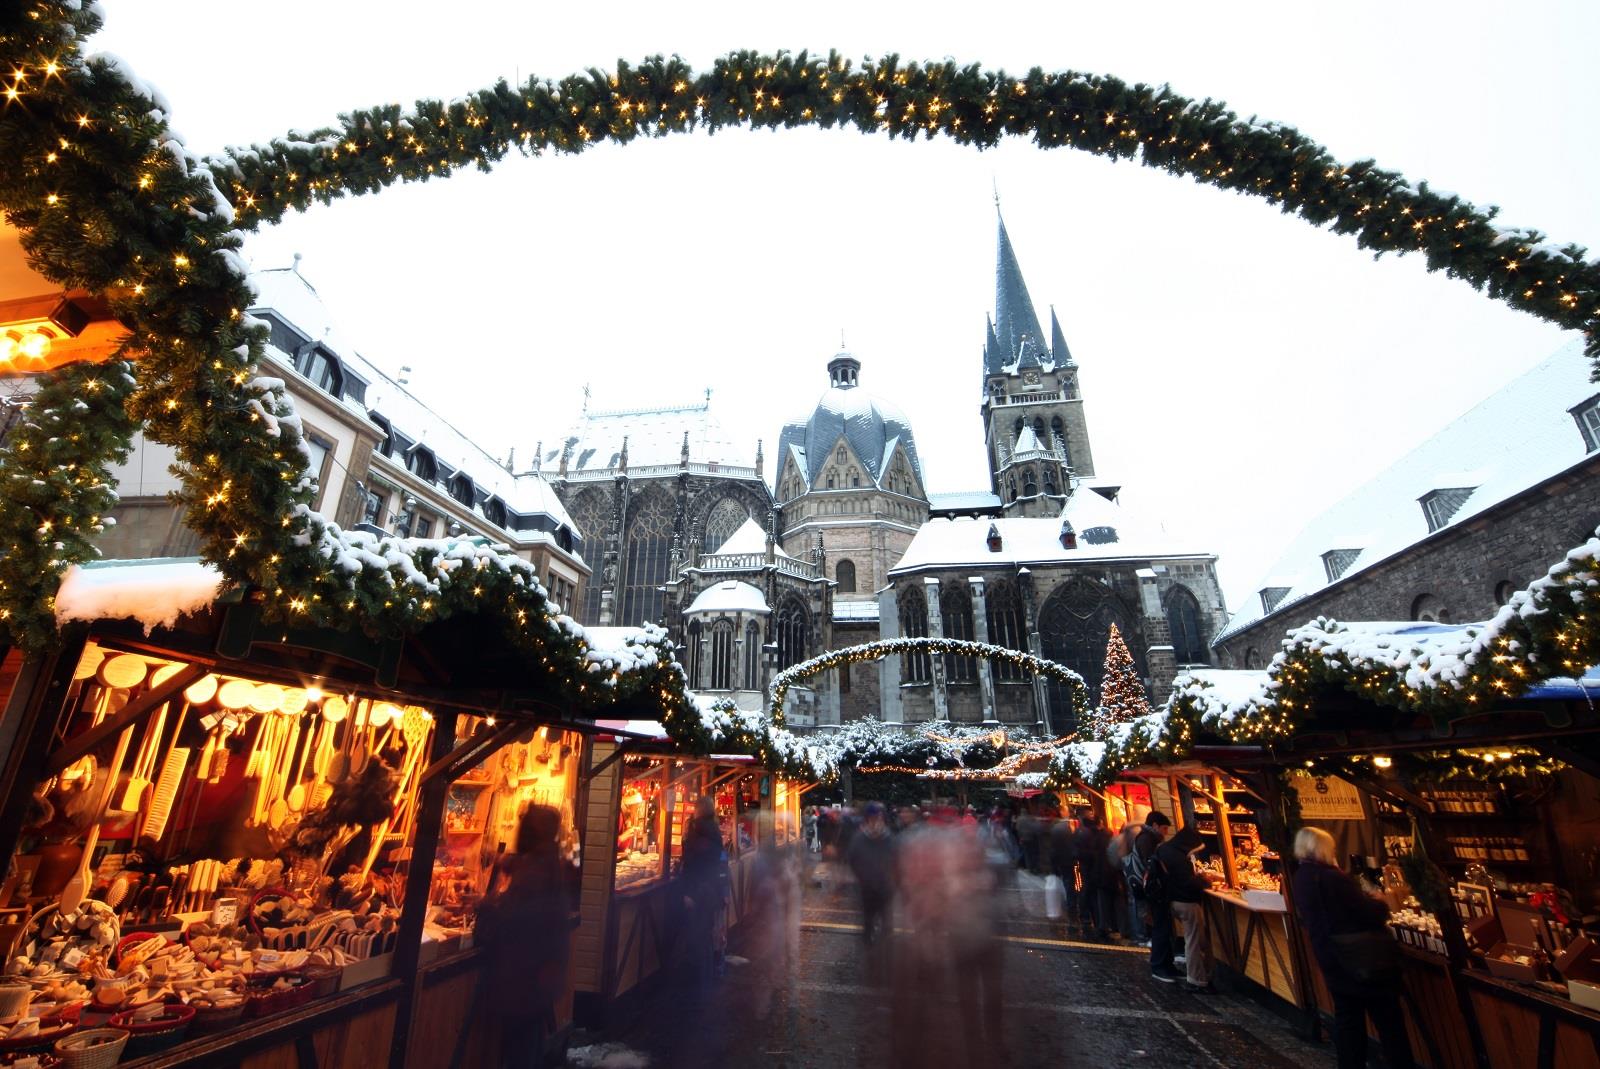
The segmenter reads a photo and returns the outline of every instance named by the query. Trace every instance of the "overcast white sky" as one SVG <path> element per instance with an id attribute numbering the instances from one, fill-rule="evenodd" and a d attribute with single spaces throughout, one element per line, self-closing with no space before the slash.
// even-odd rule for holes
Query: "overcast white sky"
<path id="1" fill-rule="evenodd" d="M 1160 511 L 1169 528 L 1216 552 L 1231 605 L 1237 605 L 1301 524 L 1460 412 L 1560 346 L 1564 334 L 1425 270 L 1420 258 L 1373 257 L 1260 203 L 1145 169 L 1014 141 L 990 152 L 842 132 L 725 132 L 535 159 L 315 209 L 249 241 L 256 267 L 285 266 L 293 254 L 367 358 L 392 371 L 409 363 L 412 389 L 496 454 L 559 438 L 591 383 L 599 407 L 692 400 L 710 385 L 727 428 L 772 452 L 781 422 L 813 405 L 842 328 L 863 365 L 863 386 L 891 398 L 910 414 L 932 490 L 987 485 L 977 402 L 984 313 L 993 306 L 994 184 L 1041 319 L 1055 303 L 1080 371 L 1098 469 L 1124 481 L 1126 502 Z M 175 126 L 199 153 L 326 124 L 351 107 L 465 93 L 499 77 L 561 76 L 623 57 L 678 53 L 696 66 L 741 47 L 976 61 L 1013 70 L 1070 68 L 1153 82 L 1298 127 L 1345 159 L 1365 158 L 1502 210 L 1501 220 L 1600 249 L 1594 174 L 1600 151 L 1600 6 L 1588 1 L 1289 4 L 1096 3 L 726 4 L 370 3 L 288 0 L 246 5 L 202 0 L 105 0 L 108 26 L 91 47 L 118 52 L 172 100 Z"/>

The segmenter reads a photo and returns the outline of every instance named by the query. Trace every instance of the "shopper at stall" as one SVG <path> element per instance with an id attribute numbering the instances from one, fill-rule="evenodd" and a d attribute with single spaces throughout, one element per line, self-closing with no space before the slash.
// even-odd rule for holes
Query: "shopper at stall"
<path id="1" fill-rule="evenodd" d="M 560 812 L 551 806 L 531 805 L 519 822 L 515 852 L 498 863 L 499 883 L 479 906 L 475 940 L 486 956 L 483 986 L 486 1008 L 496 1023 L 501 1041 L 501 1063 L 509 1069 L 535 1069 L 543 1063 L 544 1046 L 555 1028 L 555 1005 L 565 990 L 568 954 L 568 917 L 572 905 L 565 864 L 559 851 Z"/>
<path id="2" fill-rule="evenodd" d="M 1135 838 L 1134 853 L 1137 859 L 1130 874 L 1130 890 L 1148 911 L 1150 925 L 1151 971 L 1154 978 L 1163 982 L 1175 982 L 1179 977 L 1174 964 L 1173 925 L 1164 873 L 1157 858 L 1157 851 L 1171 833 L 1171 821 L 1163 812 L 1153 810 L 1146 816 L 1143 828 Z"/>
<path id="3" fill-rule="evenodd" d="M 696 801 L 695 814 L 689 821 L 683 833 L 680 879 L 684 912 L 683 935 L 683 952 L 689 982 L 702 994 L 709 988 L 714 969 L 714 937 L 718 915 L 724 906 L 729 880 L 721 832 L 716 816 L 714 799 L 709 795 L 702 795 Z"/>
<path id="4" fill-rule="evenodd" d="M 1137 873 L 1142 871 L 1136 863 L 1130 863 L 1129 859 L 1135 856 L 1134 849 L 1137 838 L 1143 829 L 1143 824 L 1128 820 L 1113 839 L 1107 853 L 1111 879 L 1119 885 L 1121 897 L 1126 901 L 1127 921 L 1122 933 L 1137 943 L 1145 943 L 1148 938 L 1141 914 L 1140 904 L 1134 893 L 1134 883 Z"/>
<path id="5" fill-rule="evenodd" d="M 1412 1069 L 1414 1062 L 1400 1004 L 1402 987 L 1398 946 L 1387 929 L 1388 907 L 1382 900 L 1364 893 L 1355 880 L 1338 867 L 1335 842 L 1323 829 L 1304 827 L 1296 835 L 1292 850 L 1299 863 L 1293 878 L 1293 899 L 1334 1003 L 1334 1039 L 1340 1069 L 1366 1066 L 1367 1058 L 1366 1018 L 1370 1017 L 1379 1037 L 1388 1069 Z"/>
<path id="6" fill-rule="evenodd" d="M 1092 927 L 1098 939 L 1107 939 L 1115 920 L 1111 910 L 1112 898 L 1107 862 L 1107 849 L 1111 839 L 1093 812 L 1085 810 L 1080 816 L 1078 829 L 1073 840 L 1081 884 L 1079 903 L 1079 916 L 1086 935 Z"/>
<path id="7" fill-rule="evenodd" d="M 879 802 L 869 802 L 864 810 L 861 829 L 851 840 L 846 861 L 855 877 L 860 897 L 863 921 L 863 936 L 869 945 L 887 936 L 892 930 L 890 907 L 894 894 L 895 840 L 888 827 L 884 807 Z"/>
<path id="8" fill-rule="evenodd" d="M 1199 833 L 1190 823 L 1157 849 L 1156 857 L 1160 864 L 1173 917 L 1184 926 L 1185 961 L 1188 987 L 1192 991 L 1211 994 L 1215 990 L 1211 983 L 1211 956 L 1203 897 L 1210 886 L 1210 878 L 1196 869 L 1193 855 L 1205 845 Z"/>

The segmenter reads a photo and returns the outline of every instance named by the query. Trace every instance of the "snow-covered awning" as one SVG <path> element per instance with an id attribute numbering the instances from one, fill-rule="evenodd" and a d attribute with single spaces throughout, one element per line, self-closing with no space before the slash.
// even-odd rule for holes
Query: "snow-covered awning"
<path id="1" fill-rule="evenodd" d="M 156 627 L 173 627 L 181 617 L 207 610 L 216 600 L 224 579 L 220 571 L 194 557 L 96 562 L 68 568 L 54 602 L 57 622 L 131 619 L 141 624 L 147 634 Z"/>

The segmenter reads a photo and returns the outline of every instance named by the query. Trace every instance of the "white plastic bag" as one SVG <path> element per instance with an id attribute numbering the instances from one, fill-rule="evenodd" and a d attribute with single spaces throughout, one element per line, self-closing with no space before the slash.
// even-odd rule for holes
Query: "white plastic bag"
<path id="1" fill-rule="evenodd" d="M 1046 877 L 1044 890 L 1045 896 L 1045 913 L 1048 920 L 1059 920 L 1062 914 L 1063 885 L 1059 876 L 1052 873 Z"/>

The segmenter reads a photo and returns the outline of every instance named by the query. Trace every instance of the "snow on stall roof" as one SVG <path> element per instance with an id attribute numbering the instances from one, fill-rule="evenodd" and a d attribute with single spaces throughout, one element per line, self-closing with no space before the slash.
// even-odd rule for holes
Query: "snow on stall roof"
<path id="1" fill-rule="evenodd" d="M 340 333 L 328 308 L 314 289 L 294 267 L 255 271 L 251 276 L 259 295 L 251 311 L 271 311 L 304 335 L 334 352 L 342 363 L 368 383 L 365 405 L 346 402 L 359 411 L 373 411 L 384 417 L 397 432 L 426 446 L 440 461 L 469 475 L 476 487 L 504 501 L 510 511 L 523 515 L 544 514 L 582 536 L 542 474 L 529 470 L 515 474 L 361 354 L 350 339 Z M 292 368 L 295 356 L 268 344 L 267 351 Z M 511 532 L 523 539 L 533 532 Z"/>
<path id="2" fill-rule="evenodd" d="M 196 559 L 167 559 L 158 559 L 98 562 L 68 568 L 55 599 L 55 612 L 58 623 L 129 618 L 142 624 L 147 634 L 156 627 L 173 627 L 180 617 L 206 610 L 215 601 L 224 578 L 215 568 Z"/>
<path id="3" fill-rule="evenodd" d="M 718 583 L 700 592 L 686 610 L 685 614 L 701 612 L 736 612 L 769 613 L 769 608 L 762 592 L 753 585 L 734 580 Z"/>
<path id="4" fill-rule="evenodd" d="M 1475 487 L 1444 529 L 1453 528 L 1586 459 L 1585 442 L 1568 411 L 1596 394 L 1579 341 L 1558 349 L 1537 366 L 1510 382 L 1312 521 L 1290 542 L 1280 559 L 1264 571 L 1248 597 L 1231 600 L 1239 609 L 1213 641 L 1223 641 L 1267 616 L 1255 592 L 1267 586 L 1287 586 L 1290 592 L 1280 600 L 1272 615 L 1295 614 L 1295 604 L 1331 586 L 1321 555 L 1336 548 L 1362 550 L 1336 582 L 1343 582 L 1431 535 L 1419 499 L 1435 489 Z"/>
<path id="5" fill-rule="evenodd" d="M 1212 556 L 1206 551 L 1184 547 L 1157 523 L 1122 505 L 1115 504 L 1085 486 L 1077 488 L 1059 517 L 1013 518 L 960 517 L 932 519 L 918 530 L 903 556 L 889 574 L 898 575 L 917 569 L 956 565 L 993 566 L 1109 559 Z M 1060 538 L 1063 519 L 1070 521 L 1078 536 L 1075 550 L 1063 548 Z M 991 552 L 986 539 L 991 525 L 1001 534 L 1001 549 Z M 1089 538 L 1102 536 L 1096 529 L 1108 529 L 1116 534 L 1113 541 L 1092 542 Z"/>

